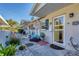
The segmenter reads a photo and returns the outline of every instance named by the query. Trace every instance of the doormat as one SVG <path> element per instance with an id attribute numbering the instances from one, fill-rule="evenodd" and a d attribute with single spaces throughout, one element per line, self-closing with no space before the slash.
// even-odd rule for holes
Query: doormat
<path id="1" fill-rule="evenodd" d="M 24 44 L 28 47 L 35 45 L 32 43 L 31 43 Z"/>
<path id="2" fill-rule="evenodd" d="M 50 47 L 57 50 L 64 50 L 64 48 L 58 46 L 53 44 L 51 44 Z"/>
<path id="3" fill-rule="evenodd" d="M 49 43 L 44 41 L 40 41 L 38 42 L 37 43 L 42 46 L 43 45 L 47 45 Z"/>

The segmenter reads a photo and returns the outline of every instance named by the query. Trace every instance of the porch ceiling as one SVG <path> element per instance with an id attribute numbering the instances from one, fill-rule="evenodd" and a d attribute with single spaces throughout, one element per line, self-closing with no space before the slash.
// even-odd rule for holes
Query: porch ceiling
<path id="1" fill-rule="evenodd" d="M 45 5 L 36 12 L 31 14 L 34 16 L 41 17 L 45 16 L 50 13 L 60 9 L 71 4 L 72 3 L 48 3 Z M 38 7 L 39 7 L 39 6 L 38 5 Z"/>

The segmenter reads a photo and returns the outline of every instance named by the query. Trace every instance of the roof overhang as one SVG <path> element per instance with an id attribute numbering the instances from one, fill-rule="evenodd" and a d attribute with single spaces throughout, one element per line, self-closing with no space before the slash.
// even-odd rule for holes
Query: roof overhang
<path id="1" fill-rule="evenodd" d="M 50 13 L 58 10 L 62 8 L 72 4 L 73 3 L 48 3 L 44 4 L 43 3 L 39 4 L 34 4 L 34 5 L 30 14 L 33 16 L 42 17 L 43 17 Z"/>
<path id="2" fill-rule="evenodd" d="M 1 25 L 0 26 L 1 27 L 10 27 L 10 26 L 4 18 L 0 15 L 0 19 L 3 24 Z"/>

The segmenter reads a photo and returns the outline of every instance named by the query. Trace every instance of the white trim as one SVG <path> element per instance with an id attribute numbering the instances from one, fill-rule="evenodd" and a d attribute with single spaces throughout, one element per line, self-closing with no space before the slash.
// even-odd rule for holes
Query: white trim
<path id="1" fill-rule="evenodd" d="M 41 7 L 39 5 L 36 11 L 34 12 L 36 13 L 46 5 L 46 3 L 42 3 L 44 4 L 40 3 Z"/>
<path id="2" fill-rule="evenodd" d="M 11 26 L 5 25 L 0 25 L 0 27 L 9 27 Z"/>
<path id="3" fill-rule="evenodd" d="M 9 26 L 10 26 L 2 16 L 0 14 L 0 17 L 4 23 L 8 25 Z"/>
<path id="4" fill-rule="evenodd" d="M 53 44 L 55 44 L 59 46 L 64 47 L 65 45 L 65 15 L 59 15 L 61 16 L 54 17 L 53 20 Z M 64 17 L 64 21 L 63 26 L 64 24 L 63 29 L 64 32 L 63 36 L 64 40 L 63 38 L 63 43 L 61 43 L 55 42 L 54 37 L 54 19 L 60 17 L 64 16 L 62 17 Z"/>
<path id="5" fill-rule="evenodd" d="M 32 8 L 30 14 L 32 14 L 36 5 L 36 3 L 34 3 Z"/>
<path id="6" fill-rule="evenodd" d="M 47 3 L 40 3 L 40 5 L 42 5 L 41 7 L 38 6 L 35 11 L 35 8 L 38 3 L 33 4 L 33 6 L 31 12 L 30 12 L 30 15 L 35 16 L 35 14 L 47 4 Z M 43 4 L 43 5 L 42 4 Z M 37 16 L 38 17 L 38 16 Z"/>

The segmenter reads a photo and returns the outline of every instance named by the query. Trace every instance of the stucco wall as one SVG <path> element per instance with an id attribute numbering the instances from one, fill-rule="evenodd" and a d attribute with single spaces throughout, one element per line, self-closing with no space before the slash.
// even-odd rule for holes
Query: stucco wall
<path id="1" fill-rule="evenodd" d="M 50 33 L 49 29 L 48 31 L 44 31 L 46 34 L 47 35 L 46 39 L 47 37 L 46 41 L 50 42 L 48 43 L 53 43 L 53 33 L 52 35 L 53 31 L 53 22 L 52 21 L 54 17 L 61 16 L 61 15 L 65 15 L 65 39 L 64 37 L 65 41 L 64 39 L 65 44 L 60 46 L 67 48 L 65 49 L 71 49 L 71 51 L 73 47 L 71 45 L 70 40 L 69 40 L 71 36 L 73 36 L 77 38 L 79 38 L 78 34 L 79 36 L 79 25 L 72 25 L 72 22 L 78 20 L 79 22 L 79 4 L 72 4 L 72 5 L 65 7 L 55 12 L 51 12 L 53 13 L 47 15 L 45 18 L 44 18 L 40 20 L 44 20 L 49 19 L 52 23 L 52 27 L 51 26 L 52 31 Z M 69 15 L 70 13 L 74 13 L 74 17 L 70 18 Z"/>
<path id="2" fill-rule="evenodd" d="M 70 42 L 70 39 L 71 35 L 74 39 L 78 39 L 79 41 L 78 37 L 79 39 L 79 25 L 73 25 L 72 23 L 75 21 L 79 21 L 79 4 L 77 5 L 76 5 L 70 8 L 68 13 L 66 14 L 65 27 L 65 43 L 66 41 L 65 45 L 66 43 L 66 48 L 70 49 L 69 48 L 72 50 L 73 47 L 72 46 Z M 70 15 L 68 14 L 73 12 L 74 13 L 74 17 L 70 18 L 69 16 Z M 74 9 L 71 9 L 72 8 Z"/>
<path id="3" fill-rule="evenodd" d="M 9 40 L 10 39 L 5 37 L 7 36 L 10 36 L 10 32 L 8 31 L 1 31 L 0 29 L 0 44 L 3 44 L 1 45 L 6 46 L 5 42 Z"/>
<path id="4" fill-rule="evenodd" d="M 52 22 L 52 20 L 50 21 L 49 20 L 49 29 L 47 30 L 43 29 L 42 30 L 40 26 L 40 32 L 46 33 L 45 34 L 45 41 L 46 41 L 50 44 L 52 44 L 53 40 L 53 34 L 52 36 L 53 32 L 52 30 L 54 29 L 52 28 L 53 26 L 54 25 L 50 24 L 51 21 Z M 46 17 L 42 19 L 41 18 L 40 22 L 42 21 L 46 21 L 44 20 L 49 19 L 50 20 L 51 18 Z M 40 25 L 41 27 L 41 22 Z"/>

